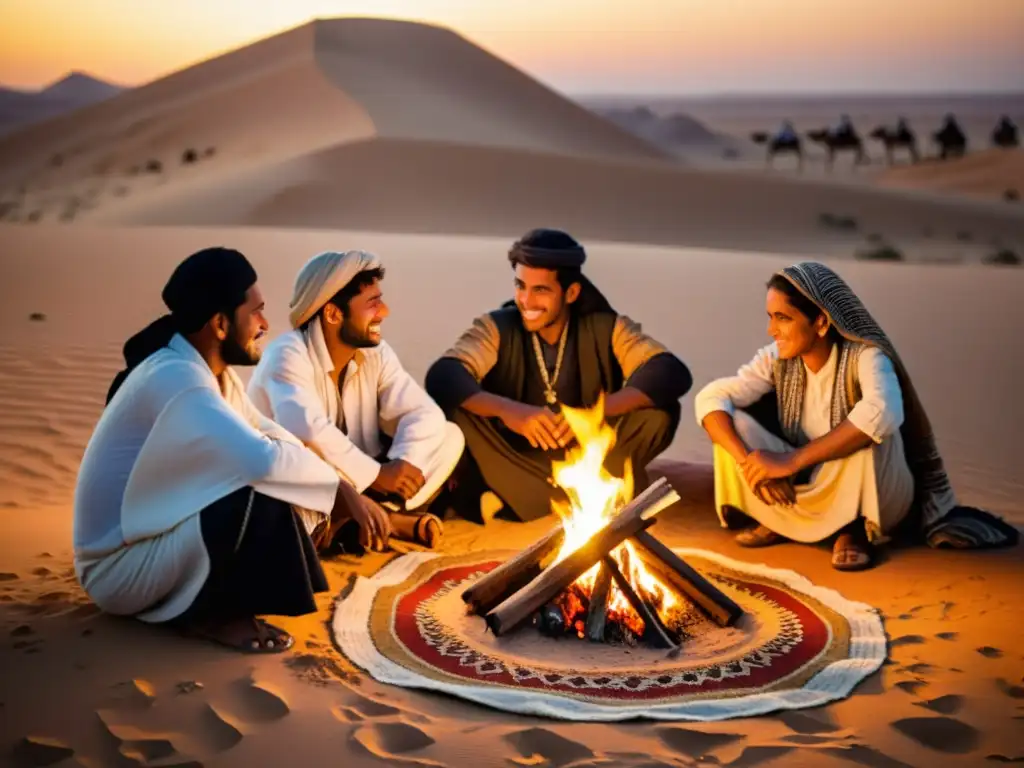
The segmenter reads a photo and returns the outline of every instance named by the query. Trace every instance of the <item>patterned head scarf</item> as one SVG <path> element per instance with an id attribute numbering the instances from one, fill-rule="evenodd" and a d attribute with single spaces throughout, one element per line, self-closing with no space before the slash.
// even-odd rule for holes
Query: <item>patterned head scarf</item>
<path id="1" fill-rule="evenodd" d="M 842 338 L 831 410 L 831 421 L 833 429 L 844 420 L 860 397 L 856 366 L 858 356 L 865 346 L 876 346 L 892 361 L 902 392 L 905 418 L 901 430 L 908 465 L 915 479 L 915 500 L 929 545 L 962 548 L 981 548 L 1016 544 L 1018 531 L 990 513 L 958 505 L 938 450 L 930 422 L 906 369 L 888 337 L 850 287 L 831 268 L 816 262 L 802 262 L 783 269 L 779 274 L 819 308 Z M 805 387 L 804 368 L 800 359 L 776 361 L 775 381 L 782 427 L 790 441 L 797 441 Z"/>

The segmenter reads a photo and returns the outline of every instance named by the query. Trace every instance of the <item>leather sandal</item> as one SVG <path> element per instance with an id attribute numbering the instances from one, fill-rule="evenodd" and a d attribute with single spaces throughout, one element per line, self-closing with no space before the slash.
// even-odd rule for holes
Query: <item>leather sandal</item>
<path id="1" fill-rule="evenodd" d="M 735 537 L 736 544 L 748 548 L 760 548 L 774 545 L 786 541 L 786 538 L 774 532 L 762 525 L 758 525 L 757 527 L 739 532 Z"/>
<path id="2" fill-rule="evenodd" d="M 872 547 L 869 543 L 850 533 L 841 533 L 837 538 L 833 547 L 832 566 L 838 571 L 860 571 L 870 568 L 874 563 Z"/>

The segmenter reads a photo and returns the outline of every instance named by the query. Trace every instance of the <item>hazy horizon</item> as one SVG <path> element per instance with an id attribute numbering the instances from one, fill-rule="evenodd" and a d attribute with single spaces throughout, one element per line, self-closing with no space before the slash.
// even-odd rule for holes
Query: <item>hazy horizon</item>
<path id="1" fill-rule="evenodd" d="M 1019 92 L 1024 64 L 1024 3 L 1019 0 L 906 0 L 897 6 L 886 0 L 860 0 L 855 13 L 823 10 L 821 0 L 750 0 L 741 8 L 725 0 L 713 6 L 696 0 L 632 0 L 627 9 L 611 0 L 565 0 L 549 6 L 528 6 L 509 0 L 494 0 L 487 6 L 468 0 L 294 0 L 289 5 L 263 0 L 183 0 L 177 4 L 143 5 L 127 0 L 81 0 L 72 6 L 59 0 L 21 0 L 0 5 L 0 83 L 12 88 L 37 89 L 76 69 L 119 85 L 134 87 L 317 18 L 368 15 L 426 22 L 448 27 L 561 92 L 577 95 L 634 95 L 744 98 L 772 96 L 1001 94 Z"/>

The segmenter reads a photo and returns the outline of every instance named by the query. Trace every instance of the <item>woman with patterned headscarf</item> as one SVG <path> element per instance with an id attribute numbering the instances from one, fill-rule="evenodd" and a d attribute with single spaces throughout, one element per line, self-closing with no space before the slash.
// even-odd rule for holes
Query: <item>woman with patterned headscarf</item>
<path id="1" fill-rule="evenodd" d="M 774 340 L 733 376 L 711 382 L 696 396 L 696 417 L 714 442 L 716 508 L 723 523 L 752 518 L 758 524 L 737 535 L 738 544 L 755 548 L 789 540 L 808 543 L 822 541 L 836 534 L 832 562 L 838 570 L 860 570 L 873 565 L 872 545 L 897 530 L 919 532 L 930 546 L 967 549 L 1013 545 L 1018 531 L 987 512 L 958 505 L 944 469 L 927 416 L 894 346 L 847 284 L 827 266 L 808 261 L 784 269 L 769 280 L 767 293 L 768 333 Z"/>

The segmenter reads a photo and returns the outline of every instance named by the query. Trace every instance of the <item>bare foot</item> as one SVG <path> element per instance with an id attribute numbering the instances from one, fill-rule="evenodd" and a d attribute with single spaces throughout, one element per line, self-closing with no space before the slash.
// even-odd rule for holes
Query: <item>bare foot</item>
<path id="1" fill-rule="evenodd" d="M 187 636 L 211 641 L 247 653 L 278 653 L 291 648 L 294 643 L 294 638 L 286 632 L 260 619 L 248 618 L 217 621 L 207 620 L 186 625 L 183 630 Z"/>

